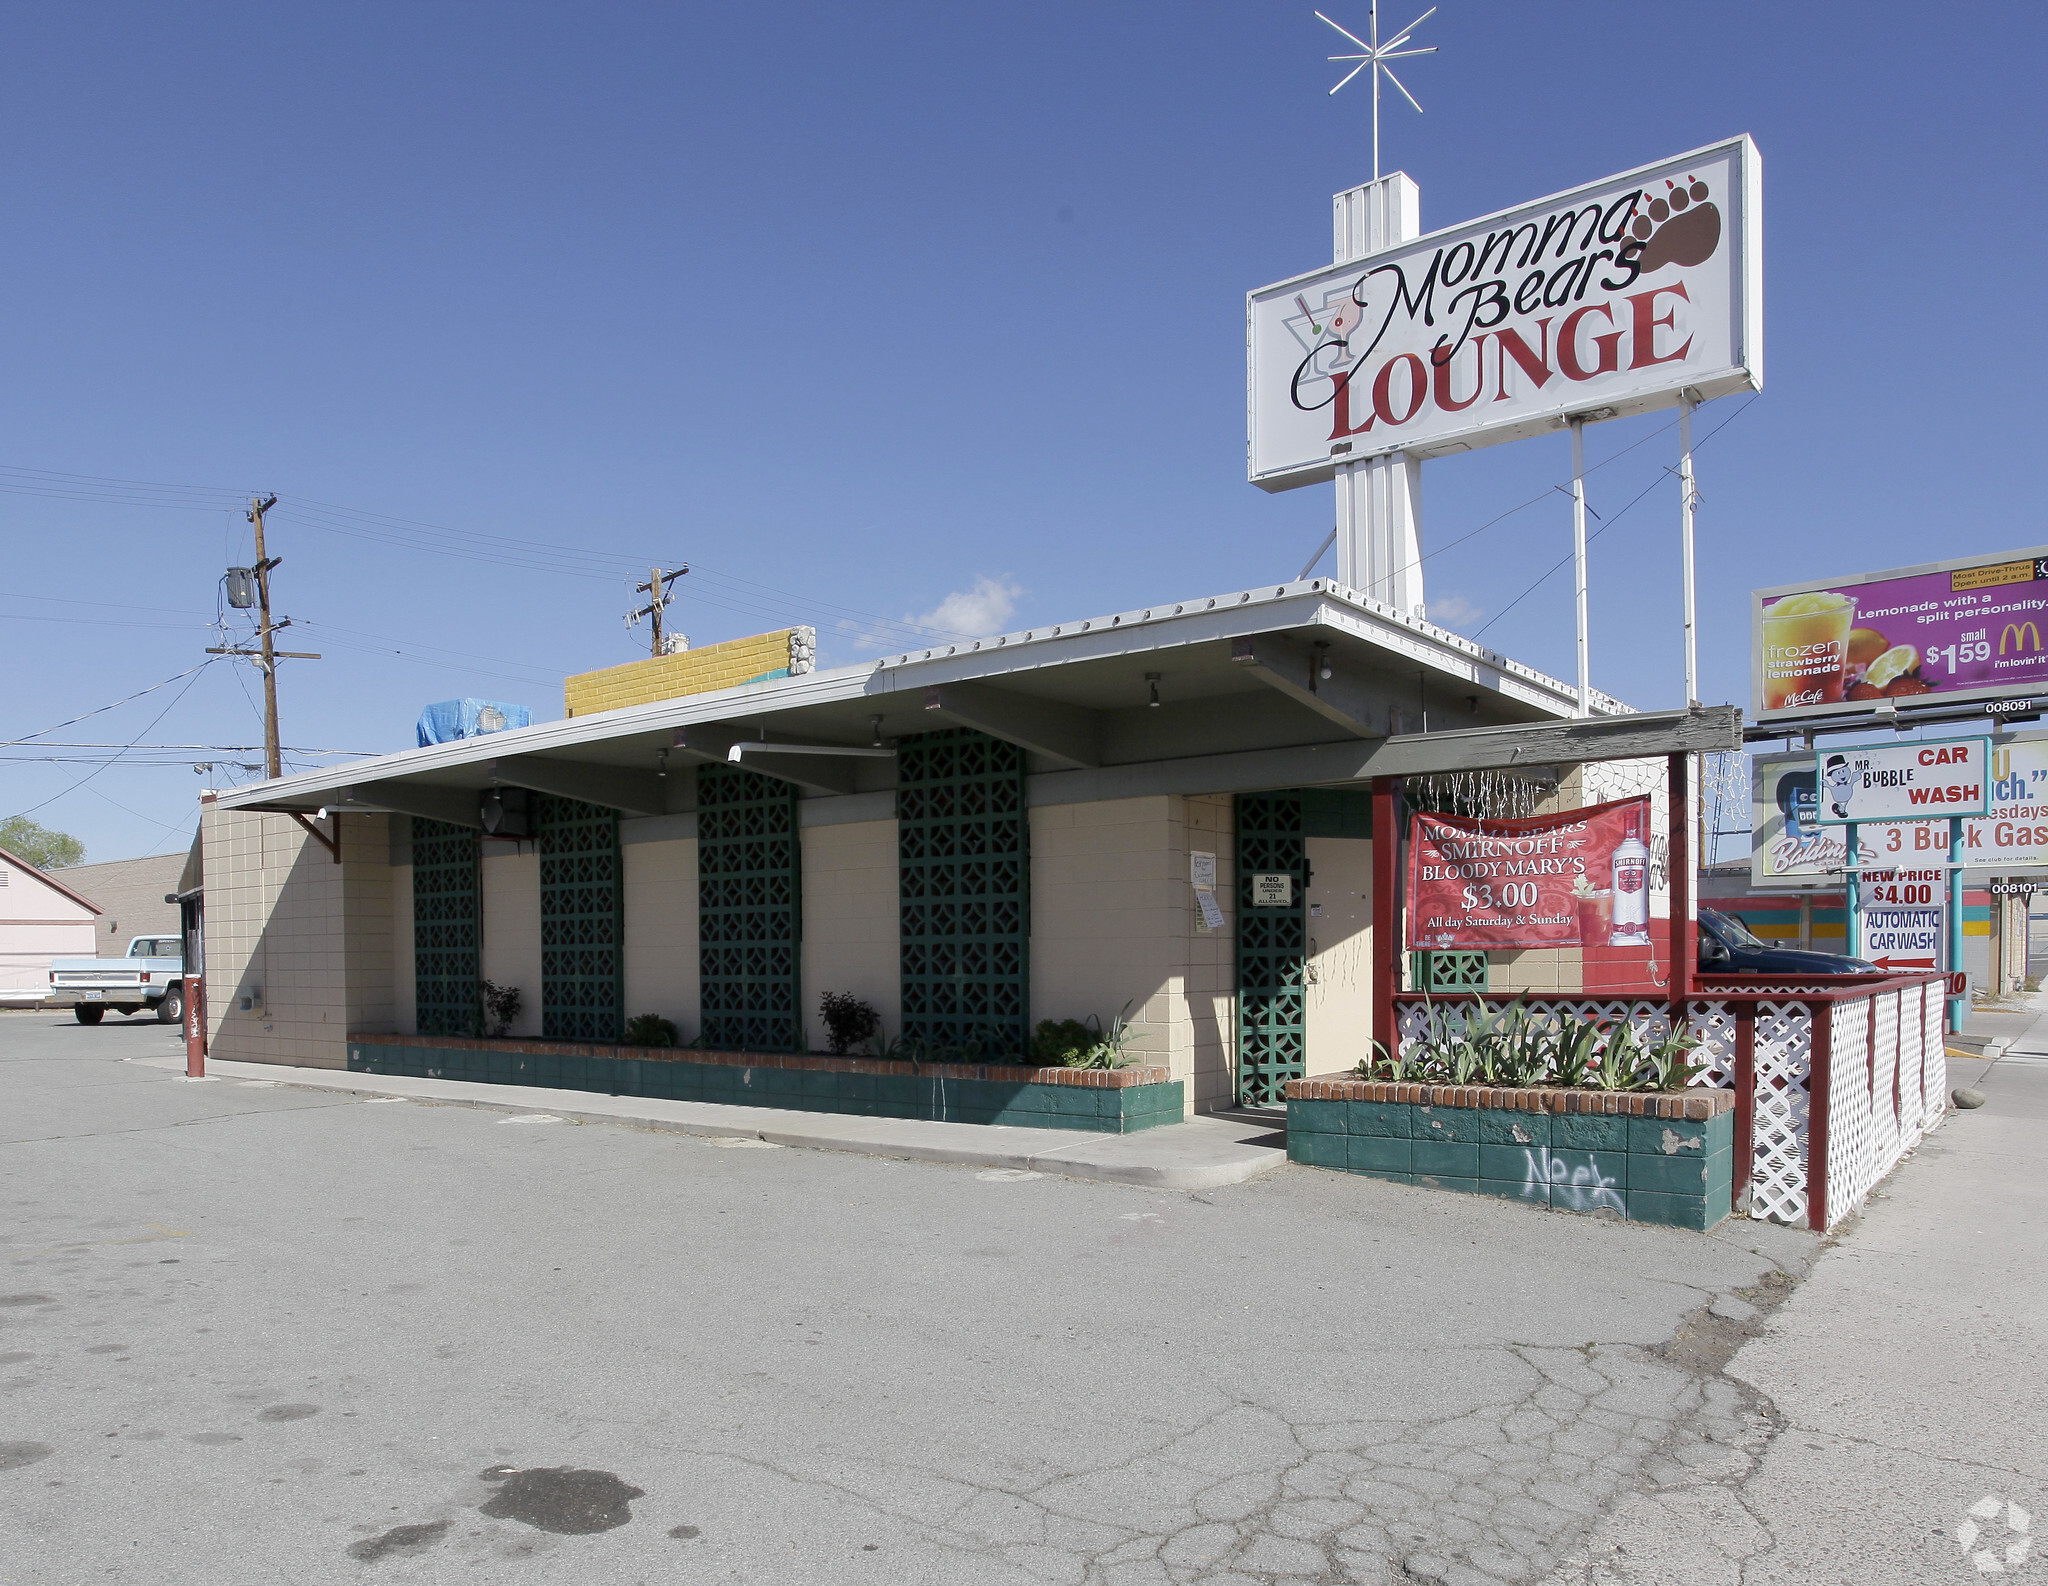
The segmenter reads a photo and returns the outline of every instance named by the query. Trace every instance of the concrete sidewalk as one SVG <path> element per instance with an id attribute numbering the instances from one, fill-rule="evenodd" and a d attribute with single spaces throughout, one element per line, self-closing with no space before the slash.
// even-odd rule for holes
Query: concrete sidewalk
<path id="1" fill-rule="evenodd" d="M 1125 1135 L 909 1120 L 608 1095 L 585 1091 L 480 1084 L 209 1059 L 208 1079 L 228 1083 L 276 1083 L 444 1105 L 466 1105 L 590 1122 L 622 1124 L 702 1136 L 752 1138 L 787 1146 L 1042 1173 L 1184 1191 L 1240 1184 L 1285 1163 L 1285 1137 L 1269 1123 L 1208 1117 Z M 128 1060 L 146 1066 L 181 1072 L 182 1060 L 148 1057 Z"/>
<path id="2" fill-rule="evenodd" d="M 1725 1369 L 1749 1397 L 1761 1430 L 1750 1447 L 1711 1450 L 1711 1461 L 1665 1461 L 1638 1493 L 1605 1518 L 1577 1560 L 1554 1579 L 1580 1586 L 1808 1586 L 1817 1582 L 1942 1583 L 2024 1571 L 2048 1500 L 2048 1384 L 2040 1367 L 2048 1342 L 2048 1186 L 2042 1148 L 2048 1117 L 2048 994 L 2019 1009 L 1986 1010 L 1964 1035 L 2010 1043 L 1996 1060 L 1950 1057 L 1950 1085 L 1984 1091 L 1982 1108 L 1955 1111 L 1829 1243 L 1801 1285 Z"/>

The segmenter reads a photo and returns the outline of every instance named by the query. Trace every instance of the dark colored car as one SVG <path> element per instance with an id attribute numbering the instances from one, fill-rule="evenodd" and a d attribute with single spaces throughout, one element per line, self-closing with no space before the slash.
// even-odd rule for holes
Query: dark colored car
<path id="1" fill-rule="evenodd" d="M 1704 907 L 1698 911 L 1698 970 L 1704 974 L 1832 975 L 1885 973 L 1878 965 L 1850 956 L 1773 945 L 1760 939 L 1734 917 Z"/>

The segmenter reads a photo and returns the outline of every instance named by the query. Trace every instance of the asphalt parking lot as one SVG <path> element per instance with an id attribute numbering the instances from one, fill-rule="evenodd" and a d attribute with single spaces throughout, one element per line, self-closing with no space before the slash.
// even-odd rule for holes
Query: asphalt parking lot
<path id="1" fill-rule="evenodd" d="M 35 1013 L 0 1016 L 0 1241 L 0 1583 L 442 1581 L 1147 1583 L 1540 1579 L 1615 1504 L 1666 1469 L 1747 1462 L 1768 1437 L 1765 1413 L 1719 1366 L 1755 1328 L 1740 1299 L 1773 1305 L 1816 1246 L 1807 1235 L 1742 1222 L 1702 1238 L 1288 1167 L 1247 1185 L 1195 1194 L 769 1146 L 229 1080 L 190 1083 L 126 1059 L 176 1052 L 174 1031 Z"/>

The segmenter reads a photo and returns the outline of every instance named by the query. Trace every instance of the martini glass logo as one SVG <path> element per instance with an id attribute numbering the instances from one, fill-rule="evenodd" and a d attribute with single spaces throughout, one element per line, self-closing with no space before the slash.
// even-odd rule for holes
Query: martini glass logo
<path id="1" fill-rule="evenodd" d="M 1287 316 L 1284 323 L 1308 359 L 1299 383 L 1298 402 L 1314 408 L 1328 399 L 1327 385 L 1354 372 L 1355 362 L 1347 341 L 1362 321 L 1363 309 L 1353 296 L 1351 287 L 1346 285 L 1325 290 L 1320 306 L 1312 306 L 1305 295 L 1297 294 L 1294 299 L 1295 312 Z"/>

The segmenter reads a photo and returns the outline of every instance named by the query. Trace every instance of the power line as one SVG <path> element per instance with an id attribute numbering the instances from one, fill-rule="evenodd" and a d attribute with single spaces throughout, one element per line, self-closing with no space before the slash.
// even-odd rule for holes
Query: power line
<path id="1" fill-rule="evenodd" d="M 1507 606 L 1493 616 L 1470 636 L 1474 640 L 1511 611 L 1558 571 L 1572 561 L 1573 555 L 1569 553 L 1544 572 Z M 1653 479 L 1649 485 L 1618 512 L 1603 522 L 1588 539 L 1588 544 L 1595 541 L 1660 485 L 1662 479 Z M 1744 413 L 1758 398 L 1754 395 L 1694 444 L 1696 449 L 1719 434 Z"/>
<path id="2" fill-rule="evenodd" d="M 173 744 L 127 744 L 86 742 L 50 741 L 37 746 L 57 748 L 109 749 L 118 748 L 153 751 L 259 752 L 263 745 Z M 360 756 L 373 756 L 384 751 L 350 751 L 299 746 L 284 746 L 284 752 L 302 754 Z M 8 743 L 0 743 L 0 747 L 15 746 Z"/>
<path id="3" fill-rule="evenodd" d="M 101 764 L 74 783 L 38 803 L 14 813 L 18 816 L 24 816 L 35 812 L 79 789 L 99 775 L 119 758 L 117 754 L 113 759 Z M 213 663 L 208 661 L 192 669 L 190 673 L 180 674 L 188 679 L 185 684 L 157 716 L 137 736 L 134 742 L 139 743 L 182 699 L 196 681 L 196 673 Z"/>
<path id="4" fill-rule="evenodd" d="M 403 548 L 556 575 L 610 582 L 648 564 L 644 558 L 489 532 L 462 529 L 301 497 L 280 505 L 276 513 L 308 527 Z M 228 512 L 245 493 L 214 487 L 93 475 L 0 464 L 0 492 L 143 507 Z M 788 622 L 791 604 L 804 611 L 830 612 L 845 626 L 862 626 L 881 636 L 895 633 L 956 639 L 974 636 L 932 625 L 844 606 L 701 566 L 690 599 L 757 619 Z M 705 589 L 703 580 L 728 588 Z"/>
<path id="5" fill-rule="evenodd" d="M 58 723 L 20 739 L 7 741 L 2 746 L 25 744 L 60 729 L 109 711 L 194 674 L 214 663 L 208 660 L 164 680 L 109 704 Z"/>
<path id="6" fill-rule="evenodd" d="M 1549 499 L 1558 490 L 1570 490 L 1566 484 L 1553 484 L 1531 498 L 1509 508 L 1464 534 L 1446 542 L 1393 572 L 1390 577 L 1417 567 L 1518 514 Z M 1591 475 L 1619 460 L 1630 452 L 1674 428 L 1679 422 L 1675 419 L 1644 435 L 1602 460 L 1585 469 L 1582 477 Z M 1338 531 L 1333 529 L 1302 573 L 1304 579 L 1335 542 Z"/>

